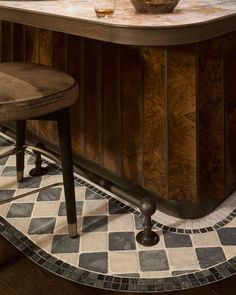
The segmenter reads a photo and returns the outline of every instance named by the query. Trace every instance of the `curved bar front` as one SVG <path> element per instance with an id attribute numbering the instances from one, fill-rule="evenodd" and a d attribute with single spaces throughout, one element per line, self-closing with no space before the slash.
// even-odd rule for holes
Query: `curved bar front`
<path id="1" fill-rule="evenodd" d="M 122 187 L 124 198 L 129 192 L 134 204 L 141 197 L 151 196 L 157 199 L 159 209 L 184 218 L 193 218 L 202 216 L 210 212 L 236 189 L 236 82 L 236 2 L 228 0 L 182 0 L 172 14 L 154 15 L 137 14 L 129 0 L 119 0 L 113 17 L 105 19 L 95 17 L 92 0 L 62 1 L 0 1 L 1 39 L 1 61 L 21 60 L 52 65 L 67 71 L 78 80 L 80 92 L 78 104 L 73 106 L 71 115 L 73 146 L 76 161 L 84 168 L 102 178 L 102 182 L 120 192 Z M 55 145 L 55 131 L 53 125 L 34 123 L 30 125 L 31 132 Z"/>

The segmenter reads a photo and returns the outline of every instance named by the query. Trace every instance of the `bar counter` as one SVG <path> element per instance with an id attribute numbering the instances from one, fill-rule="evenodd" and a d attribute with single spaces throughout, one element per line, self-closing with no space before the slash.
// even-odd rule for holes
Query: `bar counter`
<path id="1" fill-rule="evenodd" d="M 81 0 L 73 1 L 60 0 L 56 1 L 0 1 L 0 12 L 2 20 L 24 23 L 25 24 L 76 35 L 89 38 L 115 43 L 134 45 L 158 46 L 183 44 L 202 41 L 214 37 L 230 32 L 234 31 L 236 27 L 236 5 L 235 1 L 205 0 L 182 0 L 177 7 L 172 15 L 168 14 L 156 15 L 147 15 L 136 13 L 130 1 L 124 0 L 118 0 L 116 9 L 112 18 L 97 18 L 94 12 L 93 4 L 93 0 Z"/>
<path id="2" fill-rule="evenodd" d="M 72 135 L 75 159 L 85 170 L 105 179 L 110 187 L 115 186 L 137 198 L 149 195 L 157 199 L 160 209 L 171 214 L 183 217 L 198 217 L 208 213 L 212 210 L 236 189 L 236 82 L 236 1 L 205 0 L 193 1 L 182 0 L 172 14 L 154 15 L 137 14 L 130 1 L 119 0 L 113 17 L 99 20 L 95 15 L 92 1 L 79 1 L 0 1 L 1 37 L 1 61 L 21 60 L 52 65 L 67 71 L 78 79 L 80 88 L 79 102 L 71 110 Z M 38 122 L 33 122 L 28 125 L 30 131 L 39 137 L 55 145 L 55 129 L 53 124 Z"/>

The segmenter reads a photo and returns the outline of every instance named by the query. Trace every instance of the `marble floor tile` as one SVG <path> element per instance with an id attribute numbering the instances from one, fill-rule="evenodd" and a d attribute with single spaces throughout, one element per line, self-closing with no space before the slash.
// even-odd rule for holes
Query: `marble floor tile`
<path id="1" fill-rule="evenodd" d="M 169 265 L 165 250 L 153 250 L 149 251 L 139 251 L 139 254 L 140 268 L 142 272 L 149 271 L 164 271 L 169 270 Z"/>
<path id="2" fill-rule="evenodd" d="M 190 236 L 185 234 L 179 234 L 168 232 L 164 232 L 163 237 L 164 235 L 165 244 L 167 248 L 171 248 L 186 247 L 192 247 L 192 242 Z"/>
<path id="3" fill-rule="evenodd" d="M 55 224 L 56 220 L 56 218 L 32 218 L 30 224 L 28 232 L 29 235 L 38 234 L 52 234 L 54 231 Z"/>
<path id="4" fill-rule="evenodd" d="M 224 261 L 226 260 L 226 258 L 222 249 L 223 248 L 217 247 L 206 247 L 202 248 L 196 248 L 196 252 L 199 263 L 201 268 L 207 268 Z"/>
<path id="5" fill-rule="evenodd" d="M 217 232 L 222 245 L 236 245 L 236 228 L 229 227 L 223 227 L 225 228 L 220 228 Z"/>
<path id="6" fill-rule="evenodd" d="M 103 197 L 99 195 L 99 194 L 92 191 L 88 189 L 86 189 L 85 198 L 87 200 L 94 200 L 103 199 Z"/>
<path id="7" fill-rule="evenodd" d="M 83 227 L 82 232 L 88 232 L 99 231 L 99 232 L 103 231 L 107 231 L 108 225 L 107 226 L 108 220 L 107 216 L 85 216 L 83 219 Z"/>
<path id="8" fill-rule="evenodd" d="M 58 216 L 66 216 L 66 204 L 65 202 L 61 202 L 59 207 Z M 81 215 L 83 210 L 83 202 L 81 201 L 76 201 L 76 209 L 77 215 Z"/>
<path id="9" fill-rule="evenodd" d="M 108 251 L 108 235 L 107 233 L 99 232 L 87 232 L 89 233 L 85 233 L 81 234 L 80 243 L 80 251 L 85 252 L 103 252 Z"/>
<path id="10" fill-rule="evenodd" d="M 9 218 L 15 218 L 30 217 L 32 213 L 34 205 L 34 203 L 16 203 L 11 205 L 9 209 L 6 217 Z"/>
<path id="11" fill-rule="evenodd" d="M 137 273 L 139 272 L 139 268 L 138 257 L 137 253 L 133 252 L 128 252 L 124 251 L 124 252 L 117 251 L 115 252 L 110 252 L 109 255 L 110 268 L 110 272 L 114 274 L 133 273 Z"/>
<path id="12" fill-rule="evenodd" d="M 109 250 L 112 251 L 128 250 L 132 250 L 136 249 L 135 241 L 135 237 L 133 232 L 113 232 L 109 233 Z"/>
<path id="13" fill-rule="evenodd" d="M 84 203 L 83 214 L 89 216 L 101 215 L 105 215 L 108 214 L 108 204 L 107 200 L 98 200 L 95 202 L 91 200 L 86 200 Z"/>
<path id="14" fill-rule="evenodd" d="M 199 263 L 194 249 L 189 247 L 185 248 L 181 247 L 182 248 L 169 248 L 166 250 L 169 263 L 171 269 L 174 270 L 186 270 L 199 269 Z"/>
<path id="15" fill-rule="evenodd" d="M 108 217 L 108 223 L 109 231 L 115 231 L 113 232 L 124 231 L 134 231 L 134 219 L 132 215 L 130 214 L 113 214 Z"/>
<path id="16" fill-rule="evenodd" d="M 193 245 L 197 247 L 205 246 L 207 240 L 207 245 L 210 246 L 220 246 L 220 242 L 219 238 L 217 234 L 217 232 L 213 231 L 214 232 L 210 232 L 201 234 L 195 234 L 191 235 L 192 241 L 193 241 Z"/>
<path id="17" fill-rule="evenodd" d="M 71 239 L 68 234 L 66 235 L 54 235 L 52 243 L 52 246 L 51 253 L 78 253 L 80 244 L 80 238 L 79 234 L 76 238 Z"/>
<path id="18" fill-rule="evenodd" d="M 56 217 L 58 214 L 59 206 L 59 202 L 55 202 L 47 201 L 44 202 L 40 201 L 42 202 L 37 202 L 35 203 L 32 215 L 34 217 Z"/>
<path id="19" fill-rule="evenodd" d="M 93 271 L 101 273 L 107 273 L 108 271 L 108 253 L 106 252 L 99 252 L 95 253 L 82 253 L 79 258 L 79 267 Z"/>
<path id="20" fill-rule="evenodd" d="M 42 201 L 56 201 L 60 200 L 61 195 L 62 191 L 62 188 L 60 187 L 54 187 L 49 190 L 45 190 L 38 193 L 37 201 L 39 202 Z"/>

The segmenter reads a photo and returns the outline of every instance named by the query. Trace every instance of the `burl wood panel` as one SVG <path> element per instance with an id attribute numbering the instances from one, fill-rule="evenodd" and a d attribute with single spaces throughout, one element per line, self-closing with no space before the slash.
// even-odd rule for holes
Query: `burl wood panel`
<path id="1" fill-rule="evenodd" d="M 196 142 L 196 68 L 196 62 L 195 45 L 191 46 L 181 46 L 177 48 L 168 48 L 167 59 L 167 95 L 168 99 L 167 103 L 168 123 L 167 127 L 168 131 L 168 192 L 169 198 L 177 199 L 194 200 L 197 196 L 197 183 Z"/>
<path id="2" fill-rule="evenodd" d="M 144 187 L 154 192 L 158 191 L 165 199 L 168 195 L 167 167 L 167 155 L 168 151 L 167 140 L 167 114 L 166 110 L 167 102 L 167 95 L 165 87 L 166 83 L 166 49 L 162 48 L 149 48 L 147 47 L 143 49 L 143 65 L 144 69 L 143 76 L 143 127 L 144 131 L 143 140 L 143 153 Z"/>
<path id="3" fill-rule="evenodd" d="M 225 184 L 224 165 L 224 112 L 223 81 L 223 44 L 222 39 L 217 38 L 213 40 L 199 44 L 198 53 L 198 97 L 199 119 L 199 166 L 199 194 L 203 199 L 214 198 L 220 198 L 224 197 Z"/>

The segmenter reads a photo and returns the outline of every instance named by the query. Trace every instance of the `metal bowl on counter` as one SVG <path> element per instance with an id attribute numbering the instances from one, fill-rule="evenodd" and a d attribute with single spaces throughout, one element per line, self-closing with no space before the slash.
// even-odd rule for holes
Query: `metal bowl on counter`
<path id="1" fill-rule="evenodd" d="M 131 0 L 132 3 L 134 7 L 138 13 L 152 14 L 171 13 L 172 13 L 175 7 L 176 7 L 180 0 Z"/>

